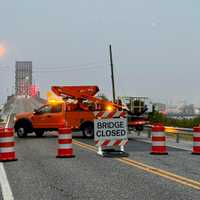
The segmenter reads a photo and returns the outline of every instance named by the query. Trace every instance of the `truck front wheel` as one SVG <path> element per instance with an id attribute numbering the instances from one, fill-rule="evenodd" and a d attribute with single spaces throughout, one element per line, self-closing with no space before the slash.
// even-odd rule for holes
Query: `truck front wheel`
<path id="1" fill-rule="evenodd" d="M 90 124 L 91 123 L 87 124 L 82 128 L 83 137 L 84 136 L 86 138 L 94 138 L 94 127 L 92 123 Z"/>
<path id="2" fill-rule="evenodd" d="M 27 136 L 28 132 L 27 128 L 25 127 L 27 126 L 22 125 L 18 127 L 17 127 L 16 131 L 17 135 L 19 138 L 23 138 Z"/>

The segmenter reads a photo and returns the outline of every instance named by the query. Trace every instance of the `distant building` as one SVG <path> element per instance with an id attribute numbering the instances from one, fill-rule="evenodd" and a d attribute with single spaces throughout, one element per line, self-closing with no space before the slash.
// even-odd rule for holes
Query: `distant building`
<path id="1" fill-rule="evenodd" d="M 194 114 L 196 115 L 200 115 L 200 108 L 195 107 L 194 110 Z"/>
<path id="2" fill-rule="evenodd" d="M 180 110 L 178 106 L 176 105 L 167 105 L 167 109 L 166 107 L 167 111 L 167 113 L 170 114 L 175 114 L 180 113 Z"/>
<path id="3" fill-rule="evenodd" d="M 30 89 L 32 85 L 32 62 L 30 61 L 17 61 L 15 67 L 15 94 L 18 95 L 24 95 L 28 96 L 30 93 Z"/>
<path id="4" fill-rule="evenodd" d="M 186 115 L 194 115 L 195 113 L 195 109 L 193 104 L 188 104 L 190 105 L 185 105 L 180 108 L 181 112 L 182 113 Z"/>
<path id="5" fill-rule="evenodd" d="M 162 112 L 166 112 L 166 105 L 162 103 L 153 103 L 153 104 L 155 108 L 155 110 Z"/>

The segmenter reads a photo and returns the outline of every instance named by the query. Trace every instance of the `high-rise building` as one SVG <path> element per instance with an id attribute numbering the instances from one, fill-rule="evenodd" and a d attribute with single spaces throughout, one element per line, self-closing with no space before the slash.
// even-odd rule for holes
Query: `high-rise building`
<path id="1" fill-rule="evenodd" d="M 16 95 L 29 95 L 30 93 L 30 89 L 32 85 L 32 62 L 30 61 L 17 61 L 15 67 L 16 71 L 15 72 L 15 91 Z"/>

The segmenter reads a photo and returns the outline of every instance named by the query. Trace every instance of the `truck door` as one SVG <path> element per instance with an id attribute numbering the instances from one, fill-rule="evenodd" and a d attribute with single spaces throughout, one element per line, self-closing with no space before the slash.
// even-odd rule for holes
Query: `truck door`
<path id="1" fill-rule="evenodd" d="M 80 126 L 83 122 L 88 121 L 92 121 L 94 120 L 94 116 L 92 112 L 93 111 L 87 110 L 87 111 L 80 107 L 76 105 L 71 105 L 67 104 L 66 109 L 66 121 L 67 125 L 73 129 L 80 129 Z"/>
<path id="2" fill-rule="evenodd" d="M 48 128 L 46 129 L 52 128 L 56 128 L 63 127 L 63 126 L 65 122 L 64 113 L 62 110 L 62 104 L 50 104 L 42 107 L 35 113 L 32 119 L 33 125 L 36 128 Z"/>

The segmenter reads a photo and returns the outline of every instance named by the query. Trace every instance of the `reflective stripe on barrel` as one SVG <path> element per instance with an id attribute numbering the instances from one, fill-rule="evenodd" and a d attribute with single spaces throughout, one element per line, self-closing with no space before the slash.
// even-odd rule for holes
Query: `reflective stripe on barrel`
<path id="1" fill-rule="evenodd" d="M 2 147 L 4 148 L 0 148 L 0 153 L 4 153 L 13 152 L 15 151 L 15 148 L 13 147 Z"/>
<path id="2" fill-rule="evenodd" d="M 200 154 L 200 127 L 198 126 L 199 127 L 194 127 L 193 130 L 193 146 L 192 153 L 195 154 Z"/>

